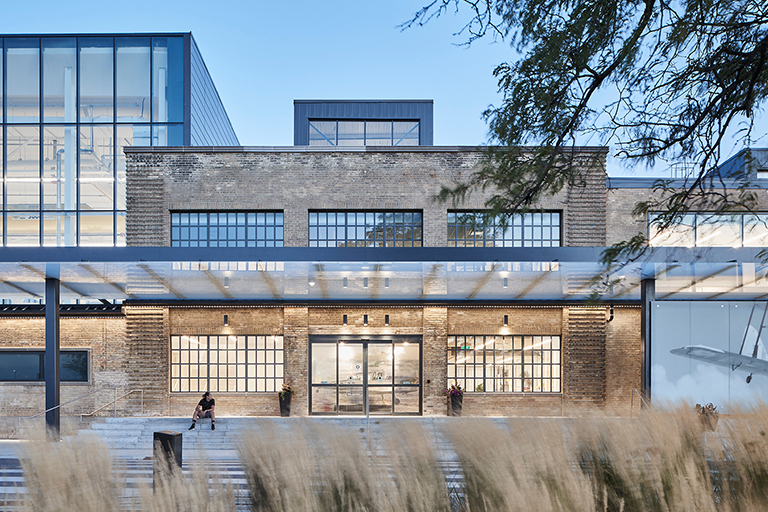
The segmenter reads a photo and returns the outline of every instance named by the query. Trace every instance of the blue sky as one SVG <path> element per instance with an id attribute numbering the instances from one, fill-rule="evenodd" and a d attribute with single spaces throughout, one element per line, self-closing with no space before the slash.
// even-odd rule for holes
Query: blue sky
<path id="1" fill-rule="evenodd" d="M 212 2 L 168 0 L 111 2 L 88 0 L 63 1 L 35 0 L 4 3 L 0 33 L 193 32 L 241 143 L 248 146 L 284 146 L 293 144 L 293 99 L 434 99 L 435 145 L 475 145 L 487 142 L 487 127 L 481 116 L 483 109 L 500 101 L 492 71 L 497 64 L 515 56 L 506 43 L 480 40 L 468 48 L 456 46 L 466 39 L 454 35 L 468 15 L 450 14 L 423 26 L 401 31 L 398 27 L 428 0 L 401 0 L 390 2 L 363 0 L 291 1 L 241 0 Z M 623 173 L 614 162 L 608 162 L 611 174 Z"/>

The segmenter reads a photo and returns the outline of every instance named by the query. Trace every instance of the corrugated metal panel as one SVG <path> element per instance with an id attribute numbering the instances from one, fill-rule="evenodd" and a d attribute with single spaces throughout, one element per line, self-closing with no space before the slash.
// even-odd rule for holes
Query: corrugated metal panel
<path id="1" fill-rule="evenodd" d="M 309 119 L 329 119 L 340 120 L 344 119 L 367 120 L 379 119 L 394 120 L 419 120 L 419 145 L 433 146 L 433 100 L 294 100 L 294 145 L 301 146 L 309 144 Z"/>

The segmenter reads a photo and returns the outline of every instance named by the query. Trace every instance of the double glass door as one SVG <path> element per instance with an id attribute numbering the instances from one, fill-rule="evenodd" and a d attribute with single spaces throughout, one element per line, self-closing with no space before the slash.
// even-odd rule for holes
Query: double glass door
<path id="1" fill-rule="evenodd" d="M 310 414 L 347 414 L 351 415 L 380 414 L 421 414 L 421 408 L 421 343 L 410 341 L 386 340 L 338 340 L 311 342 L 311 369 Z"/>

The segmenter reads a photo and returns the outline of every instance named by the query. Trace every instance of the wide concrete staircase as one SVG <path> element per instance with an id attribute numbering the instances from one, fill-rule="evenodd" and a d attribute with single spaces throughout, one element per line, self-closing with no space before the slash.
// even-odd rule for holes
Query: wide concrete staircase
<path id="1" fill-rule="evenodd" d="M 243 433 L 253 431 L 255 427 L 254 418 L 240 417 L 227 417 L 216 420 L 216 430 L 212 432 L 210 420 L 198 420 L 195 430 L 187 430 L 191 424 L 190 418 L 168 417 L 127 417 L 123 418 L 106 418 L 106 422 L 93 422 L 89 429 L 79 430 L 77 438 L 98 438 L 113 450 L 152 450 L 154 432 L 165 431 L 175 431 L 183 434 L 184 451 L 201 447 L 208 451 L 219 450 L 236 450 L 238 440 Z"/>

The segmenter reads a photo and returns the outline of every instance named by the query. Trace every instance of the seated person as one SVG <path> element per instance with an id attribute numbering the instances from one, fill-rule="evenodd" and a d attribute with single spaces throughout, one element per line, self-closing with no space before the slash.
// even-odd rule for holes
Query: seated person
<path id="1" fill-rule="evenodd" d="M 195 409 L 192 420 L 192 424 L 189 429 L 194 431 L 197 418 L 211 418 L 211 430 L 215 430 L 215 399 L 212 398 L 210 392 L 205 392 Z"/>

